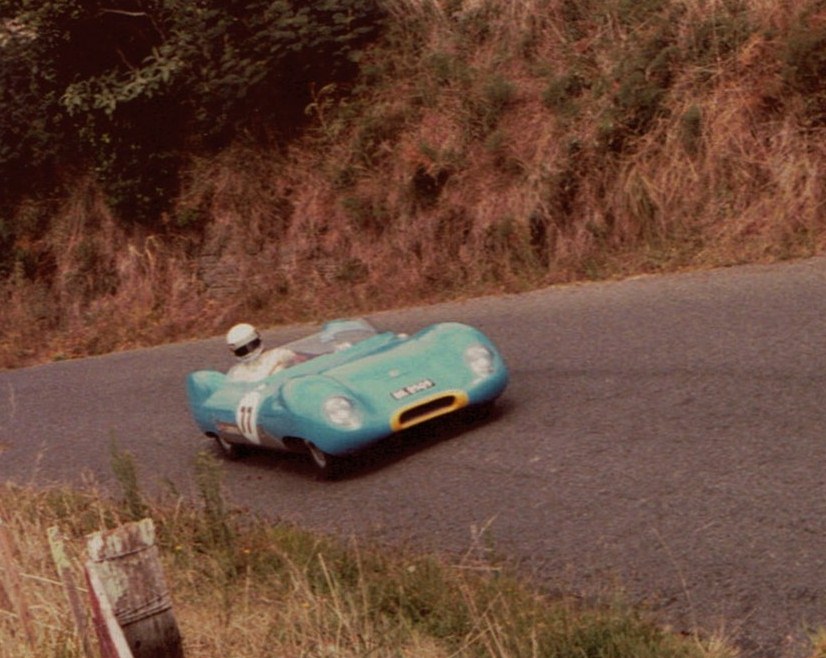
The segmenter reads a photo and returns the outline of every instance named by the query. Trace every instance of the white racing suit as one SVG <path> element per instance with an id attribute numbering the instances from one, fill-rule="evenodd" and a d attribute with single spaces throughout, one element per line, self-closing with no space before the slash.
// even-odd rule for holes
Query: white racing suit
<path id="1" fill-rule="evenodd" d="M 227 373 L 227 379 L 231 381 L 258 381 L 293 364 L 296 355 L 292 351 L 284 348 L 275 348 L 264 352 L 258 356 L 247 361 L 240 362 L 233 366 Z"/>

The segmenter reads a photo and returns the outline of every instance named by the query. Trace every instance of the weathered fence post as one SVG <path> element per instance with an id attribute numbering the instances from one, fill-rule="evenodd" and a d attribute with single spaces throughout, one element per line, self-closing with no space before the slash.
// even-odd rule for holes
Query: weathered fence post
<path id="1" fill-rule="evenodd" d="M 35 635 L 30 610 L 22 586 L 20 574 L 14 560 L 14 553 L 12 537 L 6 525 L 0 521 L 0 566 L 4 575 L 3 581 L 5 585 L 6 594 L 14 606 L 29 646 L 33 648 L 35 644 Z"/>
<path id="2" fill-rule="evenodd" d="M 82 643 L 84 655 L 89 658 L 93 656 L 88 634 L 87 621 L 87 616 L 73 575 L 71 562 L 66 552 L 64 538 L 57 526 L 50 526 L 48 530 L 48 537 L 52 558 L 63 586 L 75 623 L 79 637 Z"/>
<path id="3" fill-rule="evenodd" d="M 138 522 L 127 524 L 114 530 L 95 533 L 87 538 L 87 551 L 90 558 L 86 565 L 95 618 L 95 624 L 102 646 L 106 645 L 109 651 L 123 651 L 116 646 L 117 637 L 109 637 L 105 608 L 109 605 L 131 653 L 103 653 L 114 658 L 183 658 L 182 640 L 172 610 L 172 605 L 155 544 L 155 530 L 151 519 L 144 519 Z"/>
<path id="4" fill-rule="evenodd" d="M 102 658 L 135 658 L 114 613 L 103 584 L 97 572 L 87 566 L 86 577 L 89 590 L 92 608 L 92 617 L 99 643 Z"/>

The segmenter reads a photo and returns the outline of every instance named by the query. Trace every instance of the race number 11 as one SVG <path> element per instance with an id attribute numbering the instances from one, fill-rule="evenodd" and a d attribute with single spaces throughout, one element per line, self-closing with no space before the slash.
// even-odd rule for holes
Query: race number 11
<path id="1" fill-rule="evenodd" d="M 259 407 L 261 400 L 261 394 L 257 391 L 250 391 L 241 398 L 236 411 L 236 423 L 242 435 L 248 440 L 256 444 L 260 444 L 260 439 L 258 434 L 257 419 Z"/>

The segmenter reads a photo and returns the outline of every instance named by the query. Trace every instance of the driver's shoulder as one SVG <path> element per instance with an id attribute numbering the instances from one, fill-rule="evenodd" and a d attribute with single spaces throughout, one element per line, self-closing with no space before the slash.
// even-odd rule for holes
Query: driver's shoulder
<path id="1" fill-rule="evenodd" d="M 260 358 L 267 361 L 282 360 L 280 359 L 288 358 L 293 355 L 293 352 L 288 349 L 281 347 L 276 347 L 265 351 Z"/>

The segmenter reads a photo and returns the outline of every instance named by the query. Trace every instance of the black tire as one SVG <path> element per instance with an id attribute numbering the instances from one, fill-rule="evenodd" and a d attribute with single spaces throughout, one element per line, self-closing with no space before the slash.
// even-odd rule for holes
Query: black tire
<path id="1" fill-rule="evenodd" d="M 305 445 L 308 453 L 314 465 L 322 477 L 327 478 L 335 477 L 338 473 L 342 462 L 341 458 L 331 455 L 323 451 L 310 441 L 305 441 Z"/>
<path id="2" fill-rule="evenodd" d="M 218 436 L 214 436 L 219 451 L 224 458 L 232 461 L 237 460 L 244 456 L 246 452 L 244 446 L 232 443 Z"/>
<path id="3" fill-rule="evenodd" d="M 464 410 L 464 419 L 467 424 L 474 424 L 486 422 L 490 419 L 494 412 L 495 400 L 489 401 L 467 407 Z"/>

